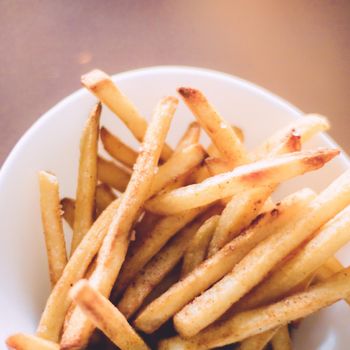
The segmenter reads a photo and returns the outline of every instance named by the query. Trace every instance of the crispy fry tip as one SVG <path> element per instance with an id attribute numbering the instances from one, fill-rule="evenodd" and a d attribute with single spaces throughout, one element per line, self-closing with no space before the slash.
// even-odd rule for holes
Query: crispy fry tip
<path id="1" fill-rule="evenodd" d="M 340 150 L 338 149 L 320 149 L 318 153 L 312 156 L 308 157 L 303 160 L 304 163 L 313 167 L 320 167 L 324 165 L 326 163 L 331 160 L 335 157 L 340 154 Z"/>
<path id="2" fill-rule="evenodd" d="M 194 99 L 200 97 L 201 95 L 199 91 L 195 89 L 186 87 L 181 87 L 177 89 L 178 93 L 185 99 Z"/>
<path id="3" fill-rule="evenodd" d="M 294 129 L 293 129 L 287 140 L 288 148 L 292 150 L 299 151 L 301 148 L 301 135 Z"/>
<path id="4" fill-rule="evenodd" d="M 100 101 L 95 104 L 97 105 L 95 105 L 93 110 L 92 113 L 97 115 L 98 117 L 101 113 L 102 107 L 102 105 Z"/>

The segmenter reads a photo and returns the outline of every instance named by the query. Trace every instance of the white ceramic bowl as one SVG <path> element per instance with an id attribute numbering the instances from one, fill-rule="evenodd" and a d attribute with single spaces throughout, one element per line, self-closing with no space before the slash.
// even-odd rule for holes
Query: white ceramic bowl
<path id="1" fill-rule="evenodd" d="M 49 291 L 47 264 L 40 218 L 37 179 L 37 171 L 41 169 L 50 170 L 58 176 L 62 195 L 74 196 L 76 182 L 79 138 L 83 124 L 96 99 L 86 91 L 79 90 L 59 103 L 38 120 L 19 141 L 3 166 L 0 175 L 0 233 L 1 237 L 0 254 L 0 341 L 2 345 L 6 336 L 16 331 L 34 332 Z M 249 149 L 257 144 L 279 127 L 302 115 L 300 111 L 280 98 L 255 85 L 229 75 L 203 69 L 184 67 L 153 67 L 115 75 L 114 79 L 125 93 L 132 99 L 143 114 L 148 117 L 159 98 L 168 94 L 176 94 L 176 88 L 180 86 L 192 86 L 203 90 L 221 113 L 233 123 L 243 128 L 246 135 L 246 144 Z M 295 348 L 300 350 L 325 349 L 349 349 L 350 339 L 350 309 L 343 301 L 318 313 L 304 321 L 294 335 Z M 348 158 L 343 154 L 319 171 L 296 179 L 282 186 L 280 194 L 286 194 L 295 189 L 307 186 L 319 191 L 350 165 Z M 174 144 L 188 123 L 193 118 L 187 108 L 181 104 L 173 122 L 169 137 L 170 143 Z M 102 115 L 102 123 L 112 129 L 126 141 L 135 146 L 135 141 L 123 125 L 105 108 Z M 311 142 L 309 146 L 337 146 L 327 135 L 321 135 Z M 350 262 L 346 255 L 350 248 L 346 246 L 339 254 L 345 264 Z"/>

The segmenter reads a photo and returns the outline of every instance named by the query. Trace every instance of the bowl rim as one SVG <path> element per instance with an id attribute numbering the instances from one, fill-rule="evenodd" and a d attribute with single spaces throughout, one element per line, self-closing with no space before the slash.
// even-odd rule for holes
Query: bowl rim
<path id="1" fill-rule="evenodd" d="M 272 103 L 282 105 L 291 111 L 291 114 L 302 116 L 303 112 L 294 105 L 280 96 L 259 85 L 234 75 L 216 70 L 206 68 L 182 65 L 158 65 L 139 68 L 126 71 L 111 75 L 113 81 L 121 81 L 135 76 L 146 75 L 157 73 L 188 73 L 200 75 L 205 75 L 210 78 L 234 81 L 246 89 L 251 90 L 267 99 Z M 11 150 L 2 165 L 0 171 L 0 190 L 5 182 L 7 173 L 10 171 L 12 163 L 15 161 L 17 154 L 25 143 L 29 141 L 32 135 L 43 125 L 48 122 L 55 113 L 65 105 L 70 103 L 80 98 L 80 96 L 88 93 L 84 88 L 80 88 L 57 102 L 54 106 L 40 116 L 22 135 Z M 350 158 L 340 145 L 330 136 L 323 132 L 320 136 L 330 147 L 334 147 L 340 149 L 341 153 L 339 157 L 350 168 Z"/>

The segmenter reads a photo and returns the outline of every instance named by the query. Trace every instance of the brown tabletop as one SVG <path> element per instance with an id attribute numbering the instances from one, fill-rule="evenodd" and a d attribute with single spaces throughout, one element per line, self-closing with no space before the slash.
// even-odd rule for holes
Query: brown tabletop
<path id="1" fill-rule="evenodd" d="M 79 76 L 94 67 L 102 68 L 111 74 L 139 67 L 168 64 L 206 67 L 234 74 L 263 86 L 288 100 L 306 112 L 317 112 L 327 115 L 332 123 L 331 134 L 346 151 L 350 152 L 349 124 L 350 98 L 350 0 L 309 1 L 301 0 L 288 1 L 272 0 L 258 1 L 152 0 L 99 1 L 95 0 L 74 1 L 2 0 L 0 4 L 0 70 L 1 84 L 0 123 L 0 164 L 26 129 L 43 113 L 62 98 L 79 87 Z"/>

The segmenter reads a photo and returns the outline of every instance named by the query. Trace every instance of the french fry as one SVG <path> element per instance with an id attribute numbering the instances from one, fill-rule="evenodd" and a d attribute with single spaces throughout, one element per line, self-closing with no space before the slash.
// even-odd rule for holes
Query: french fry
<path id="1" fill-rule="evenodd" d="M 98 255 L 96 267 L 89 279 L 91 286 L 100 292 L 105 296 L 109 296 L 125 257 L 127 250 L 130 236 L 129 232 L 149 192 L 149 189 L 155 175 L 159 158 L 171 120 L 175 112 L 177 104 L 177 99 L 170 97 L 165 97 L 157 105 L 151 122 L 146 132 L 142 148 L 134 167 L 134 171 L 126 190 L 121 198 L 120 205 L 112 221 L 101 247 Z M 61 343 L 61 348 L 66 350 L 71 349 L 83 348 L 87 343 L 89 338 L 94 328 L 84 314 L 77 308 L 73 312 L 70 318 L 68 326 L 62 336 Z"/>
<path id="2" fill-rule="evenodd" d="M 201 226 L 192 239 L 187 248 L 183 257 L 183 262 L 181 276 L 184 277 L 193 270 L 204 261 L 207 255 L 208 246 L 214 232 L 220 216 L 216 215 L 210 218 Z"/>
<path id="3" fill-rule="evenodd" d="M 112 157 L 126 166 L 132 168 L 137 159 L 138 153 L 130 147 L 122 142 L 119 138 L 112 134 L 109 130 L 104 127 L 102 127 L 100 131 L 100 135 L 102 143 L 105 149 L 109 154 Z"/>
<path id="4" fill-rule="evenodd" d="M 302 145 L 318 133 L 329 129 L 329 123 L 326 117 L 314 114 L 310 114 L 300 118 L 279 130 L 271 136 L 261 145 L 255 150 L 249 153 L 246 158 L 253 162 L 264 158 L 268 156 L 285 153 L 287 152 L 283 148 L 289 148 L 291 142 L 297 141 Z M 213 176 L 214 175 L 230 170 L 226 168 L 223 162 L 209 160 L 208 164 Z M 218 154 L 213 155 L 209 153 L 211 157 L 218 158 Z M 298 140 L 294 137 L 294 139 L 291 135 L 297 136 Z"/>
<path id="5" fill-rule="evenodd" d="M 235 125 L 233 125 L 231 126 L 233 130 L 236 134 L 241 143 L 243 144 L 245 140 L 245 137 L 243 129 Z"/>
<path id="6" fill-rule="evenodd" d="M 210 175 L 207 165 L 206 166 L 205 161 L 201 166 L 197 167 L 199 168 L 191 174 L 190 175 L 188 184 L 189 183 L 200 183 L 207 179 Z"/>
<path id="7" fill-rule="evenodd" d="M 196 208 L 177 215 L 165 217 L 160 220 L 151 231 L 146 232 L 130 246 L 126 259 L 123 265 L 117 281 L 116 290 L 116 294 L 119 295 L 127 286 L 135 276 L 151 259 L 165 245 L 168 240 L 205 210 L 207 208 Z"/>
<path id="8" fill-rule="evenodd" d="M 272 186 L 270 187 L 258 187 L 244 192 L 233 197 L 227 205 L 221 216 L 209 247 L 209 257 L 213 254 L 243 230 L 256 216 L 262 209 L 271 194 L 275 190 L 276 186 Z M 301 137 L 294 132 L 290 132 L 285 138 L 281 140 L 281 143 L 272 148 L 268 156 L 269 157 L 292 152 L 300 151 L 301 147 L 300 138 Z"/>
<path id="9" fill-rule="evenodd" d="M 123 315 L 111 302 L 100 293 L 91 287 L 87 280 L 81 280 L 73 287 L 70 293 L 71 296 L 75 302 L 84 313 L 94 324 L 98 328 L 103 331 L 112 342 L 122 350 L 145 350 L 149 349 L 145 342 L 142 339 L 129 324 Z"/>
<path id="10" fill-rule="evenodd" d="M 175 149 L 175 152 L 181 151 L 183 149 L 194 144 L 199 143 L 200 135 L 200 131 L 201 131 L 199 123 L 195 122 L 191 122 L 193 123 L 190 123 L 184 134 L 178 143 Z"/>
<path id="11" fill-rule="evenodd" d="M 243 296 L 259 283 L 274 266 L 296 248 L 315 231 L 348 205 L 350 202 L 350 169 L 337 179 L 329 186 L 314 200 L 309 205 L 304 216 L 286 226 L 285 229 L 272 236 L 269 237 L 251 250 L 249 254 L 238 263 L 230 273 L 180 311 L 174 318 L 174 323 L 177 330 L 180 334 L 186 337 L 190 337 L 194 335 L 217 319 Z M 208 300 L 217 300 L 216 304 L 209 304 Z M 187 328 L 190 323 L 190 329 Z"/>
<path id="12" fill-rule="evenodd" d="M 219 199 L 227 197 L 254 186 L 267 186 L 282 182 L 291 178 L 319 168 L 336 156 L 339 152 L 338 150 L 328 149 L 320 149 L 315 151 L 306 151 L 275 157 L 235 168 L 233 171 L 214 176 L 198 184 L 186 186 L 158 196 L 148 201 L 145 206 L 147 210 L 159 214 L 167 215 L 194 208 L 211 203 Z"/>
<path id="13" fill-rule="evenodd" d="M 331 257 L 320 267 L 316 270 L 315 275 L 315 279 L 320 282 L 322 282 L 334 275 L 343 269 L 344 267 L 337 258 L 333 257 Z M 349 296 L 344 299 L 346 303 L 350 306 L 350 296 Z"/>
<path id="14" fill-rule="evenodd" d="M 241 164 L 246 155 L 245 150 L 243 146 L 230 124 L 225 121 L 209 102 L 200 90 L 190 88 L 182 87 L 177 90 L 200 124 L 207 133 L 216 147 L 219 151 L 224 159 L 228 160 L 231 163 L 232 167 L 236 164 Z"/>
<path id="15" fill-rule="evenodd" d="M 44 232 L 47 255 L 51 285 L 54 286 L 57 282 L 62 274 L 67 262 L 67 256 L 65 240 L 62 223 L 59 195 L 59 189 L 57 179 L 54 175 L 47 172 L 41 171 L 39 174 L 40 198 L 40 202 L 42 222 Z"/>
<path id="16" fill-rule="evenodd" d="M 9 349 L 18 350 L 59 350 L 59 344 L 46 340 L 36 336 L 22 333 L 17 333 L 7 338 L 6 343 Z"/>
<path id="17" fill-rule="evenodd" d="M 250 229 L 229 243 L 209 259 L 205 261 L 183 279 L 174 285 L 165 293 L 146 307 L 138 316 L 135 321 L 136 327 L 147 333 L 151 333 L 157 329 L 184 306 L 229 272 L 248 252 L 262 240 L 283 228 L 288 222 L 296 219 L 305 212 L 307 205 L 315 196 L 311 190 L 304 189 L 284 199 L 274 210 L 259 217 L 255 222 Z"/>
<path id="18" fill-rule="evenodd" d="M 95 199 L 95 195 L 97 179 L 97 157 L 99 130 L 99 124 L 101 112 L 101 105 L 99 102 L 92 110 L 83 131 L 80 142 L 80 151 L 79 168 L 76 195 L 73 231 L 71 246 L 71 254 L 72 254 L 86 233 L 90 228 L 93 222 Z"/>
<path id="19" fill-rule="evenodd" d="M 145 118 L 142 117 L 134 105 L 118 88 L 107 74 L 100 70 L 95 69 L 82 76 L 81 81 L 82 85 L 92 93 L 115 114 L 116 114 L 128 128 L 138 141 L 142 142 L 147 129 L 148 124 Z M 170 147 L 165 144 L 161 154 L 161 159 L 166 160 L 172 155 L 172 151 Z"/>
<path id="20" fill-rule="evenodd" d="M 276 333 L 276 331 L 277 330 L 274 329 L 258 334 L 256 336 L 250 337 L 242 341 L 240 345 L 237 350 L 263 350 L 265 347 L 274 336 Z"/>
<path id="21" fill-rule="evenodd" d="M 245 159 L 241 159 L 243 163 L 249 163 L 253 160 L 249 158 L 253 158 L 255 161 L 270 157 L 280 155 L 301 150 L 301 135 L 297 133 L 298 132 L 291 128 L 290 132 L 285 134 L 284 137 L 279 139 L 279 142 L 275 142 L 274 146 L 270 148 L 268 152 L 260 154 L 260 159 L 258 155 L 250 156 L 246 155 Z M 206 163 L 210 171 L 211 175 L 215 175 L 226 172 L 232 170 L 229 162 L 219 157 L 221 155 L 214 152 L 210 153 L 209 147 L 208 150 L 210 157 L 206 159 Z M 303 130 L 304 134 L 308 132 L 308 129 Z"/>
<path id="22" fill-rule="evenodd" d="M 295 294 L 273 304 L 236 314 L 230 318 L 220 321 L 204 330 L 195 336 L 187 340 L 177 340 L 179 349 L 195 349 L 202 350 L 209 349 L 240 341 L 244 339 L 252 336 L 287 324 L 291 321 L 305 317 L 310 314 L 334 303 L 350 294 L 350 268 L 346 268 L 326 281 L 317 284 L 311 287 L 308 291 Z"/>
<path id="23" fill-rule="evenodd" d="M 173 182 L 180 176 L 187 173 L 189 171 L 194 168 L 202 162 L 205 156 L 205 152 L 202 146 L 198 144 L 194 144 L 180 150 L 173 154 L 171 158 L 159 167 L 157 175 L 157 181 L 154 181 L 150 189 L 150 193 L 153 195 L 160 191 L 167 185 L 171 182 Z"/>
<path id="24" fill-rule="evenodd" d="M 125 291 L 122 298 L 119 302 L 117 307 L 126 318 L 130 318 L 138 309 L 142 304 L 145 299 L 155 286 L 159 284 L 164 277 L 173 269 L 181 258 L 192 237 L 194 236 L 201 225 L 201 221 L 195 220 L 192 224 L 184 228 L 164 246 L 158 254 L 154 256 L 144 268 L 139 271 L 131 283 Z"/>
<path id="25" fill-rule="evenodd" d="M 213 176 L 224 173 L 228 171 L 232 168 L 229 162 L 221 158 L 215 157 L 209 157 L 205 159 L 205 164 L 207 165 L 210 175 Z"/>
<path id="26" fill-rule="evenodd" d="M 328 119 L 315 113 L 299 118 L 276 132 L 250 153 L 245 150 L 242 130 L 229 125 L 199 90 L 183 87 L 177 90 L 198 121 L 190 124 L 174 150 L 164 143 L 178 100 L 167 96 L 157 105 L 150 125 L 105 72 L 94 70 L 81 77 L 82 84 L 100 100 L 91 112 L 80 141 L 80 157 L 76 200 L 68 198 L 59 199 L 57 180 L 50 173 L 40 172 L 41 210 L 49 263 L 50 277 L 53 288 L 44 310 L 35 336 L 19 333 L 8 338 L 7 345 L 15 349 L 74 350 L 93 348 L 150 349 L 126 320 L 139 312 L 133 324 L 145 333 L 152 333 L 172 317 L 177 336 L 160 341 L 158 348 L 162 350 L 201 350 L 230 345 L 239 350 L 263 350 L 270 340 L 272 349 L 292 349 L 287 323 L 296 323 L 311 313 L 342 299 L 350 303 L 350 267 L 344 268 L 333 254 L 350 239 L 350 169 L 318 195 L 308 189 L 300 190 L 275 205 L 270 196 L 281 182 L 320 168 L 340 152 L 334 148 L 300 151 L 301 145 L 316 134 L 329 128 Z M 116 114 L 142 144 L 138 153 L 105 128 L 99 128 L 101 102 Z M 61 215 L 73 229 L 71 259 L 67 259 Z M 117 163 L 98 157 L 97 148 L 99 134 L 105 149 Z M 95 327 L 100 328 L 109 339 L 103 336 L 102 341 L 88 344 Z M 205 130 L 212 142 L 206 150 L 199 144 L 201 128 Z M 62 267 L 54 279 L 51 260 Z M 59 239 L 60 249 L 49 249 L 54 242 L 53 238 Z M 117 200 L 114 189 L 124 194 Z M 156 335 L 149 340 L 153 349 Z M 53 259 L 54 253 L 65 260 Z"/>
<path id="27" fill-rule="evenodd" d="M 175 181 L 180 176 L 193 168 L 202 161 L 205 155 L 203 147 L 198 144 L 189 147 L 178 152 L 156 170 L 157 180 L 153 182 L 150 188 L 150 193 L 154 195 L 170 183 Z M 98 176 L 100 181 L 108 184 L 122 193 L 128 184 L 130 177 L 129 173 L 125 170 L 119 167 L 114 163 L 106 160 L 99 156 L 98 163 Z"/>
<path id="28" fill-rule="evenodd" d="M 271 152 L 272 149 L 279 145 L 284 138 L 291 132 L 295 132 L 300 135 L 301 139 L 300 142 L 303 144 L 317 134 L 317 133 L 325 131 L 329 129 L 329 122 L 326 117 L 320 115 L 314 114 L 310 114 L 297 119 L 285 127 L 281 128 L 271 136 L 253 151 L 249 154 L 250 159 L 260 159 L 264 157 Z"/>
<path id="29" fill-rule="evenodd" d="M 336 273 L 342 270 L 344 267 L 338 259 L 334 257 L 331 257 L 321 266 L 317 269 L 316 274 L 316 279 L 321 282 L 332 276 Z"/>
<path id="30" fill-rule="evenodd" d="M 210 157 L 216 158 L 220 158 L 221 156 L 221 154 L 212 142 L 210 144 L 207 149 L 207 153 L 208 153 Z M 242 144 L 244 143 L 244 133 L 242 129 L 236 126 L 231 126 L 236 135 Z"/>
<path id="31" fill-rule="evenodd" d="M 230 201 L 230 198 L 223 199 L 228 204 L 221 217 L 212 241 L 209 248 L 209 256 L 213 254 L 236 235 L 238 234 L 253 220 L 264 204 L 268 205 L 268 202 L 272 201 L 268 198 L 269 194 L 273 192 L 276 186 L 269 188 L 264 187 L 257 188 L 243 192 L 235 196 Z M 272 148 L 267 156 L 271 157 L 287 153 L 295 152 L 301 150 L 300 136 L 293 130 L 283 139 L 281 139 L 279 144 Z M 207 165 L 212 175 L 216 175 L 230 170 L 229 163 L 226 162 L 220 159 L 212 158 L 207 158 Z M 248 163 L 248 156 L 246 160 Z"/>
<path id="32" fill-rule="evenodd" d="M 96 199 L 95 197 L 96 212 L 97 218 L 108 206 L 108 205 L 116 199 L 116 196 L 108 185 L 101 182 L 96 188 Z M 63 213 L 63 217 L 71 228 L 73 228 L 75 209 L 75 199 L 65 197 L 60 202 L 62 209 Z"/>
<path id="33" fill-rule="evenodd" d="M 341 211 L 321 228 L 308 243 L 298 250 L 296 254 L 277 270 L 246 298 L 246 300 L 242 299 L 242 303 L 245 309 L 248 309 L 272 302 L 285 295 L 293 288 L 314 272 L 326 262 L 331 257 L 345 244 L 350 240 L 350 204 L 346 208 Z"/>
<path id="34" fill-rule="evenodd" d="M 75 201 L 74 199 L 65 197 L 60 202 L 63 214 L 62 215 L 65 220 L 72 229 L 74 224 L 75 205 Z"/>
<path id="35" fill-rule="evenodd" d="M 188 339 L 186 341 L 178 336 L 174 336 L 174 337 L 164 339 L 159 342 L 158 345 L 157 349 L 160 350 L 199 350 L 206 349 L 195 343 L 191 343 Z"/>
<path id="36" fill-rule="evenodd" d="M 117 164 L 112 161 L 108 161 L 100 156 L 98 158 L 98 165 L 97 172 L 98 180 L 102 182 L 107 184 L 115 189 L 120 192 L 124 192 L 129 182 L 130 178 L 130 172 L 124 168 L 119 167 Z"/>
<path id="37" fill-rule="evenodd" d="M 280 327 L 276 334 L 273 337 L 271 341 L 272 346 L 273 350 L 292 350 L 292 344 L 289 332 L 288 327 L 289 326 L 285 325 L 281 327 Z M 272 331 L 267 331 L 270 332 Z"/>
<path id="38" fill-rule="evenodd" d="M 108 185 L 103 183 L 101 183 L 97 185 L 96 190 L 96 196 L 95 200 L 96 210 L 96 215 L 99 216 L 109 205 L 111 203 L 116 199 L 116 196 Z"/>
<path id="39" fill-rule="evenodd" d="M 227 243 L 235 237 L 240 234 L 243 229 L 247 227 L 252 221 L 261 211 L 264 205 L 265 201 L 272 193 L 276 186 L 268 186 L 266 187 L 259 187 L 248 190 L 241 193 L 231 199 L 225 208 L 219 220 L 211 241 L 209 245 L 208 256 L 212 256 Z"/>
<path id="40" fill-rule="evenodd" d="M 143 304 L 140 309 L 149 304 L 154 300 L 164 293 L 173 285 L 180 279 L 181 262 L 174 267 L 172 271 L 170 271 L 152 291 L 148 294 L 143 303 Z"/>
<path id="41" fill-rule="evenodd" d="M 37 330 L 37 335 L 42 338 L 58 342 L 64 319 L 70 305 L 70 300 L 68 297 L 69 290 L 73 284 L 83 277 L 91 262 L 97 253 L 107 232 L 109 225 L 119 206 L 120 199 L 117 199 L 108 207 L 94 223 L 79 245 L 78 248 L 69 259 L 60 279 L 57 282 L 48 299 Z"/>

